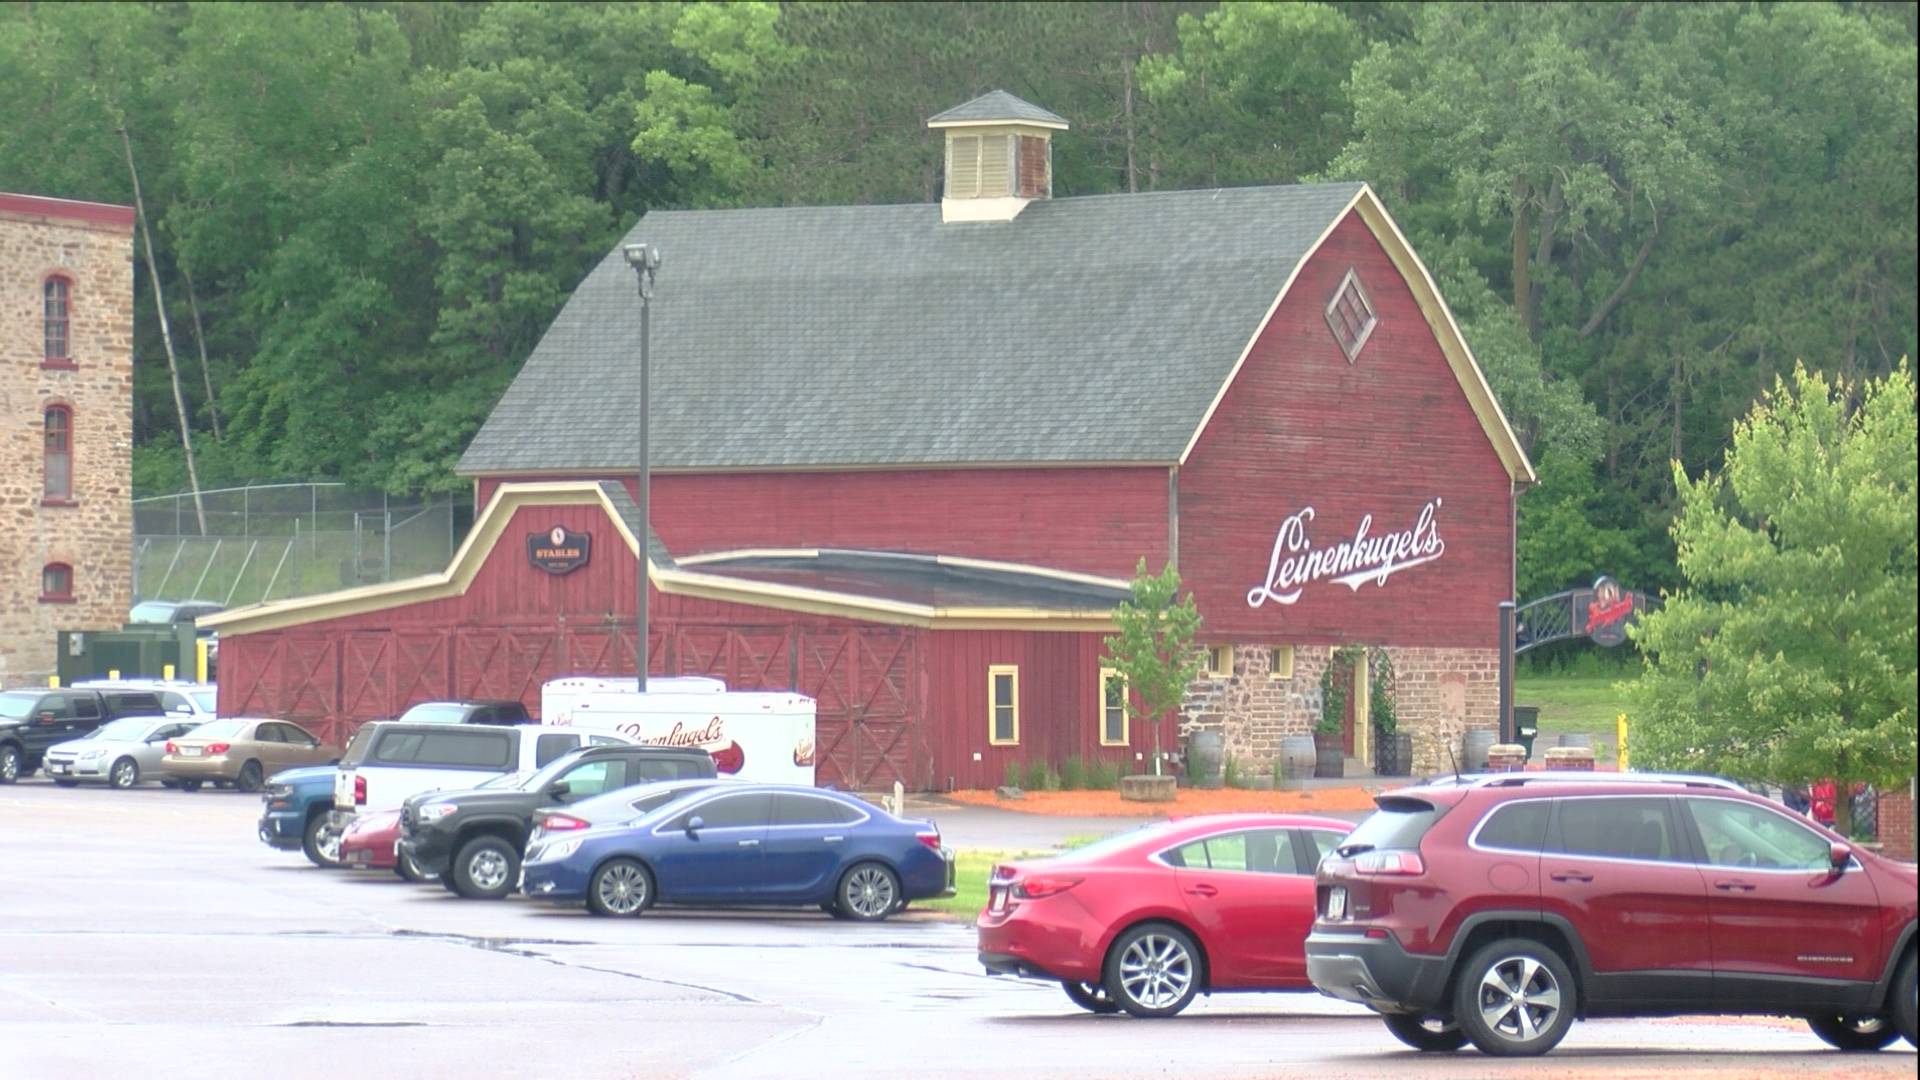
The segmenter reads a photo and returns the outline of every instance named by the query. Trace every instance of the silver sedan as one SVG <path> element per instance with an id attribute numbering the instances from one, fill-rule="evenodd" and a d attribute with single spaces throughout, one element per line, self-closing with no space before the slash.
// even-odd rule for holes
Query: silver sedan
<path id="1" fill-rule="evenodd" d="M 160 779 L 162 757 L 168 740 L 191 731 L 199 721 L 164 716 L 154 717 L 127 717 L 111 721 L 82 738 L 58 744 L 46 751 L 43 771 L 59 786 L 71 787 L 83 782 L 105 782 L 116 788 L 131 788 L 147 777 Z"/>

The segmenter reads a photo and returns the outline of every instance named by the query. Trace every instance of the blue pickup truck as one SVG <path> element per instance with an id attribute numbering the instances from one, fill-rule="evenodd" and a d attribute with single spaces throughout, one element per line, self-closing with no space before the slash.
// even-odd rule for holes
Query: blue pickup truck
<path id="1" fill-rule="evenodd" d="M 340 843 L 344 822 L 334 814 L 333 792 L 336 767 L 330 765 L 295 768 L 277 773 L 269 778 L 263 790 L 263 813 L 258 826 L 258 835 L 263 842 L 278 850 L 300 850 L 317 866 L 330 869 L 340 867 Z"/>

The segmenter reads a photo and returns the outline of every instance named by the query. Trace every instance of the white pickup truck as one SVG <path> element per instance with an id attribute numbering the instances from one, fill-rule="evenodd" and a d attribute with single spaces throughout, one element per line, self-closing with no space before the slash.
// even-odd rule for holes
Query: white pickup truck
<path id="1" fill-rule="evenodd" d="M 616 731 L 533 725 L 503 726 L 427 723 L 377 722 L 364 725 L 352 738 L 336 769 L 333 806 L 343 817 L 366 811 L 396 808 L 409 796 L 435 790 L 472 788 L 502 774 L 531 771 L 580 746 L 630 744 L 640 741 Z"/>

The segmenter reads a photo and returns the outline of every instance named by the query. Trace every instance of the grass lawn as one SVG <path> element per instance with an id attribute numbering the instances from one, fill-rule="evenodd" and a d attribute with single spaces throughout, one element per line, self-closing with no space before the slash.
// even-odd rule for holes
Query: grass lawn
<path id="1" fill-rule="evenodd" d="M 1520 673 L 1515 676 L 1514 700 L 1517 705 L 1539 706 L 1539 723 L 1541 734 L 1583 732 L 1591 735 L 1597 759 L 1603 762 L 1614 760 L 1617 716 L 1627 711 L 1623 697 L 1613 685 L 1632 674 L 1612 675 L 1567 674 L 1535 675 Z"/>
<path id="2" fill-rule="evenodd" d="M 1048 851 L 993 851 L 961 848 L 956 851 L 955 897 L 916 901 L 915 908 L 942 912 L 971 920 L 984 908 L 987 900 L 988 879 L 994 865 L 1001 862 L 1038 858 L 1058 854 L 1100 839 L 1097 834 L 1070 836 L 1055 849 Z"/>

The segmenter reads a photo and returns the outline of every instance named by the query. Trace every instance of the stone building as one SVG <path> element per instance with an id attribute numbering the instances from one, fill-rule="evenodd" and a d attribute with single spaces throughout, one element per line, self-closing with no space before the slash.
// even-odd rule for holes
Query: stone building
<path id="1" fill-rule="evenodd" d="M 131 601 L 132 497 L 131 493 L 133 208 L 28 195 L 0 193 L 0 686 L 42 682 L 55 671 L 57 631 L 115 629 L 124 623 Z"/>

